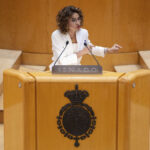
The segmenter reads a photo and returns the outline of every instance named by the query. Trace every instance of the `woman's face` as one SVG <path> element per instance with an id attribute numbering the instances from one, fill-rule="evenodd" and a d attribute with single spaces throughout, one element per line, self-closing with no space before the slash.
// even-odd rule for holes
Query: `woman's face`
<path id="1" fill-rule="evenodd" d="M 68 22 L 69 30 L 70 31 L 78 31 L 80 29 L 81 23 L 81 19 L 78 13 L 73 13 L 72 17 L 69 19 L 69 24 Z"/>

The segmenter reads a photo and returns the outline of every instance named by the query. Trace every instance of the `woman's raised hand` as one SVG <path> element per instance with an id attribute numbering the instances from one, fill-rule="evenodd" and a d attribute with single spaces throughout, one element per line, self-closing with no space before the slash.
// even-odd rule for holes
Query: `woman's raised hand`
<path id="1" fill-rule="evenodd" d="M 117 53 L 118 52 L 120 48 L 121 48 L 123 47 L 117 44 L 114 44 L 112 47 L 107 49 L 107 52 L 110 53 Z"/>

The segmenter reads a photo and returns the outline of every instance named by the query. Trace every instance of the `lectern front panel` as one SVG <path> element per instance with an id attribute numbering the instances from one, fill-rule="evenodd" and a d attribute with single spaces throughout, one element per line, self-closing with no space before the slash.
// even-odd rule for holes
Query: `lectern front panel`
<path id="1" fill-rule="evenodd" d="M 117 110 L 117 76 L 113 77 L 106 76 L 105 79 L 100 75 L 95 75 L 87 81 L 85 76 L 62 77 L 62 81 L 57 74 L 56 78 L 52 77 L 43 78 L 42 76 L 37 78 L 36 88 L 37 110 L 37 146 L 38 150 L 86 150 L 116 150 L 116 126 L 117 118 L 116 120 Z M 59 78 L 57 81 L 57 77 Z"/>

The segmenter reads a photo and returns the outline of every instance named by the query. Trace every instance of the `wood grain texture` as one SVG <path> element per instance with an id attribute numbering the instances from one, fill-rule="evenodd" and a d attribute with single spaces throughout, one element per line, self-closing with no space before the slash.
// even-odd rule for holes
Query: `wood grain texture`
<path id="1" fill-rule="evenodd" d="M 113 8 L 113 0 L 100 0 L 102 1 L 97 0 L 89 1 L 88 4 L 86 0 L 82 0 L 81 2 L 80 0 L 79 6 L 83 11 L 85 19 L 84 26 L 89 32 L 89 38 L 94 45 L 109 46 L 111 46 L 113 43 L 112 38 L 113 28 L 112 24 L 113 18 L 112 14 Z"/>
<path id="2" fill-rule="evenodd" d="M 29 1 L 31 0 L 24 1 L 14 0 L 16 1 L 7 0 L 9 1 L 2 0 L 1 3 L 1 8 L 0 17 L 2 18 L 0 27 L 1 27 L 0 33 L 4 36 L 0 37 L 1 44 L 0 42 L 0 47 L 5 48 L 14 49 L 14 47 L 17 49 L 22 49 L 23 51 L 32 52 L 30 51 L 39 52 L 48 52 L 48 36 L 49 36 L 47 32 L 47 21 L 48 13 L 47 15 L 48 7 L 47 2 L 46 0 L 42 1 L 41 0 L 35 1 Z M 41 50 L 37 50 L 38 47 Z"/>
<path id="3" fill-rule="evenodd" d="M 88 1 L 84 0 L 81 1 L 77 0 L 70 0 L 72 1 L 62 0 L 57 1 L 55 0 L 22 0 L 24 1 L 14 0 L 13 2 L 10 0 L 1 0 L 0 11 L 0 47 L 10 49 L 20 49 L 25 52 L 42 53 L 51 53 L 51 33 L 57 28 L 56 23 L 56 16 L 59 10 L 65 6 L 70 5 L 74 5 L 81 8 L 85 17 L 84 29 L 85 28 L 89 30 L 90 38 L 93 44 L 110 47 L 114 43 L 118 43 L 123 46 L 122 52 L 130 52 L 149 49 L 150 45 L 149 43 L 150 37 L 150 28 L 149 30 L 150 22 L 149 16 L 150 12 L 150 1 L 146 0 L 140 1 L 142 0 L 103 0 L 99 1 L 99 0 Z"/>
<path id="4" fill-rule="evenodd" d="M 149 21 L 148 17 L 150 13 L 150 2 L 146 0 L 142 1 L 140 0 L 136 1 L 132 0 L 133 1 L 125 0 L 114 0 L 113 7 L 113 41 L 119 43 L 124 47 L 123 52 L 135 51 L 142 50 L 140 49 L 147 50 L 145 49 L 147 45 L 147 44 L 150 45 L 147 42 L 147 39 L 150 39 L 150 37 L 148 25 L 150 21 Z"/>
<path id="5" fill-rule="evenodd" d="M 118 106 L 118 150 L 149 150 L 149 137 L 150 137 L 149 133 L 150 113 L 150 101 L 149 103 L 150 97 L 149 91 L 150 87 L 150 71 L 148 70 L 141 70 L 130 73 L 128 73 L 123 76 L 119 79 Z"/>
<path id="6" fill-rule="evenodd" d="M 5 150 L 35 150 L 36 144 L 35 139 L 36 135 L 35 130 L 36 130 L 35 123 L 35 85 L 34 78 L 32 78 L 29 74 L 18 71 L 11 69 L 4 72 L 4 122 L 5 126 L 4 131 L 5 144 L 4 142 L 5 148 Z"/>
<path id="7" fill-rule="evenodd" d="M 3 123 L 4 118 L 4 114 L 3 110 L 0 110 L 0 123 Z"/>
<path id="8" fill-rule="evenodd" d="M 60 149 L 71 150 L 75 150 L 74 142 L 66 138 L 64 138 L 57 128 L 57 121 L 56 116 L 58 116 L 61 107 L 70 102 L 68 99 L 64 97 L 64 92 L 68 90 L 73 90 L 75 85 L 78 84 L 80 90 L 86 90 L 89 92 L 90 96 L 83 101 L 93 108 L 94 111 L 97 118 L 96 128 L 90 138 L 87 139 L 80 142 L 81 146 L 77 149 L 82 150 L 97 150 L 101 149 L 114 150 L 149 150 L 149 142 L 150 104 L 149 100 L 150 96 L 149 92 L 150 86 L 150 70 L 141 70 L 124 74 L 104 71 L 102 75 L 53 75 L 49 72 L 36 72 L 28 74 L 11 69 L 4 72 L 4 97 L 5 119 L 4 117 L 5 125 L 5 150 L 36 150 L 51 149 L 56 150 Z M 22 84 L 21 88 L 18 87 L 18 83 Z"/>
<path id="9" fill-rule="evenodd" d="M 111 54 L 107 54 L 104 58 L 102 57 L 96 57 L 100 64 L 103 68 L 103 70 L 111 71 L 115 71 L 114 68 L 114 66 L 119 65 L 126 65 L 135 64 L 139 64 L 139 56 L 137 52 L 134 52 L 130 53 L 123 53 Z M 81 64 L 84 65 L 96 65 L 96 63 L 94 59 L 91 57 L 93 56 L 87 55 L 83 57 Z"/>
<path id="10" fill-rule="evenodd" d="M 96 57 L 101 65 L 102 65 L 104 70 L 111 71 L 115 71 L 114 68 L 115 65 L 123 65 L 136 64 L 140 64 L 139 59 L 139 54 L 137 52 L 134 52 L 130 53 L 124 53 L 108 54 L 104 57 L 106 58 L 98 57 Z M 28 53 L 23 53 L 21 59 L 21 64 L 32 65 L 43 65 L 47 66 L 47 70 L 49 65 L 52 61 L 51 56 L 52 58 L 52 54 L 48 54 Z M 83 65 L 96 65 L 96 63 L 92 57 L 93 56 L 87 55 L 83 57 L 81 63 Z"/>
<path id="11" fill-rule="evenodd" d="M 116 150 L 116 118 L 117 102 L 116 104 L 117 96 L 117 80 L 121 74 L 113 73 L 107 73 L 107 72 L 102 75 L 84 75 L 86 76 L 80 75 L 53 75 L 50 73 L 32 73 L 33 76 L 35 76 L 37 83 L 36 82 L 37 104 L 37 127 L 38 125 L 37 132 L 37 146 L 39 150 L 48 149 L 58 150 L 59 149 L 71 150 L 75 150 L 74 141 L 68 139 L 63 136 L 57 128 L 57 122 L 56 117 L 57 117 L 62 106 L 70 102 L 68 99 L 64 97 L 64 92 L 68 90 L 74 90 L 76 84 L 78 84 L 80 90 L 87 90 L 91 96 L 87 97 L 84 102 L 91 106 L 95 113 L 97 117 L 97 121 L 96 128 L 91 137 L 86 139 L 87 140 L 80 141 L 81 146 L 77 148 L 80 150 L 92 150 L 92 149 L 96 150 L 103 149 L 112 150 Z"/>
<path id="12" fill-rule="evenodd" d="M 52 61 L 51 57 L 52 59 L 52 54 L 47 54 L 33 53 L 23 53 L 21 59 L 21 64 L 28 65 L 41 65 L 48 66 Z"/>

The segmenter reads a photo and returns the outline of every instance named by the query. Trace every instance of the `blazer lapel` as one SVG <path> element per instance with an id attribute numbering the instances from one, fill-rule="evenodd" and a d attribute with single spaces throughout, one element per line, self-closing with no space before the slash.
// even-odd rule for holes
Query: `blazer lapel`
<path id="1" fill-rule="evenodd" d="M 65 40 L 68 41 L 69 41 L 69 43 L 67 47 L 66 52 L 68 54 L 72 54 L 73 52 L 72 40 L 71 39 L 69 34 L 68 32 L 65 36 Z"/>

